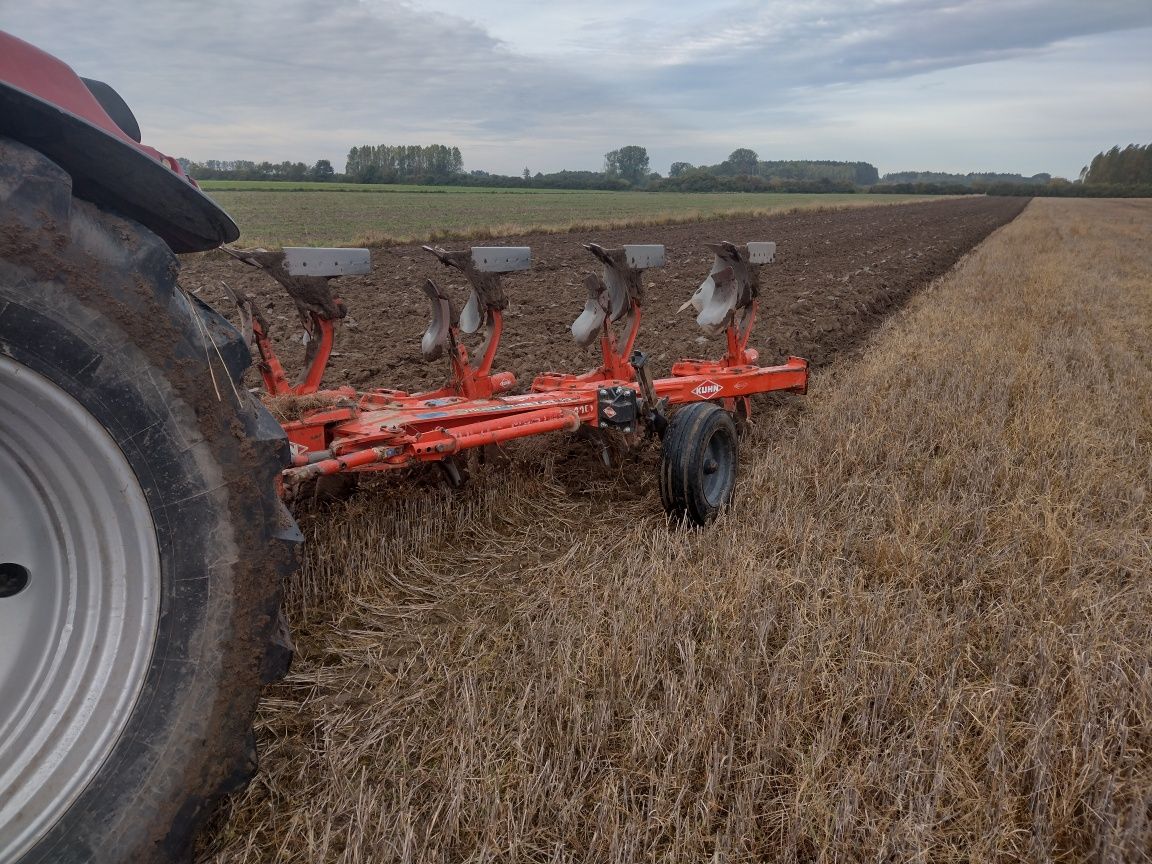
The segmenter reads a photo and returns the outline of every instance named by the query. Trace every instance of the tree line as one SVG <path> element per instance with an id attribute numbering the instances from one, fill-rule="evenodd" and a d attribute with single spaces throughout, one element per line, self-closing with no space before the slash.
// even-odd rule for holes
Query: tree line
<path id="1" fill-rule="evenodd" d="M 1026 177 L 1022 174 L 986 172 L 972 172 L 965 174 L 925 171 L 905 171 L 885 174 L 879 181 L 879 185 L 906 184 L 910 183 L 966 186 L 987 185 L 997 183 L 1042 185 L 1051 181 L 1053 176 L 1045 172 Z"/>
<path id="2" fill-rule="evenodd" d="M 265 161 L 260 163 L 243 160 L 210 160 L 200 163 L 181 157 L 177 160 L 188 175 L 196 179 L 209 180 L 213 179 L 311 181 L 326 182 L 336 178 L 336 174 L 330 161 L 322 158 L 310 166 L 302 162 L 289 162 L 273 163 Z"/>
<path id="3" fill-rule="evenodd" d="M 867 192 L 897 194 L 976 194 L 1064 196 L 1152 196 L 1152 144 L 1115 147 L 1097 154 L 1074 182 L 1042 173 L 1029 176 L 991 172 L 953 173 L 924 171 L 892 172 L 880 177 L 876 167 L 866 162 L 822 160 L 764 160 L 751 148 L 737 148 L 721 164 L 697 166 L 683 161 L 673 162 L 667 177 L 651 171 L 646 147 L 629 144 L 604 154 L 602 171 L 562 171 L 544 174 L 525 168 L 520 175 L 500 175 L 481 170 L 466 171 L 459 147 L 443 145 L 378 145 L 353 146 L 348 154 L 345 172 L 339 175 L 327 159 L 312 164 L 208 160 L 202 163 L 180 159 L 188 175 L 201 179 L 320 181 L 345 180 L 358 183 L 407 183 L 515 188 L 673 191 L 696 192 Z"/>
<path id="4" fill-rule="evenodd" d="M 602 171 L 561 171 L 545 174 L 525 168 L 521 175 L 500 175 L 481 170 L 465 171 L 460 148 L 443 145 L 379 145 L 361 145 L 349 149 L 344 174 L 336 173 L 327 159 L 309 166 L 302 162 L 262 163 L 240 160 L 208 160 L 202 163 L 181 159 L 187 173 L 198 179 L 325 181 L 337 180 L 369 184 L 405 183 L 522 188 L 677 191 L 741 191 L 854 192 L 858 186 L 874 183 L 879 175 L 870 163 L 798 160 L 786 161 L 761 161 L 755 151 L 740 147 L 720 164 L 695 166 L 686 162 L 675 162 L 667 179 L 650 170 L 650 159 L 645 146 L 627 145 L 605 153 Z"/>
<path id="5" fill-rule="evenodd" d="M 975 194 L 997 196 L 1038 197 L 1098 197 L 1139 198 L 1152 197 L 1152 184 L 1105 184 L 1073 182 L 1063 178 L 1054 178 L 1046 184 L 1000 182 L 1000 183 L 964 185 L 948 183 L 895 183 L 875 186 L 868 190 L 870 194 L 960 195 L 971 195 Z"/>
<path id="6" fill-rule="evenodd" d="M 875 183 L 879 176 L 876 168 L 869 163 L 826 160 L 761 160 L 758 154 L 749 148 L 737 148 L 720 164 L 695 166 L 686 162 L 673 162 L 668 177 L 649 187 L 669 191 L 816 192 L 852 192 Z"/>
<path id="7" fill-rule="evenodd" d="M 657 191 L 688 191 L 699 192 L 722 191 L 757 192 L 787 191 L 806 192 L 854 192 L 860 187 L 876 183 L 879 178 L 877 170 L 871 163 L 824 160 L 761 160 L 757 152 L 749 148 L 738 148 L 719 164 L 698 166 L 682 161 L 672 163 L 668 178 L 649 171 L 649 158 L 645 147 L 630 145 L 604 154 L 604 172 L 607 177 L 624 179 L 631 187 Z"/>
<path id="8" fill-rule="evenodd" d="M 1105 152 L 1098 153 L 1081 172 L 1081 180 L 1086 184 L 1152 186 L 1152 143 L 1144 146 L 1130 144 L 1122 149 L 1118 145 Z"/>
<path id="9" fill-rule="evenodd" d="M 434 182 L 463 173 L 463 160 L 459 147 L 434 144 L 425 146 L 415 145 L 402 145 L 398 146 L 381 144 L 352 147 L 347 155 L 345 175 L 350 182 L 365 183 Z"/>
<path id="10" fill-rule="evenodd" d="M 900 172 L 887 174 L 869 191 L 877 193 L 922 194 L 976 194 L 1043 197 L 1152 197 L 1152 144 L 1142 145 L 1130 144 L 1122 149 L 1118 145 L 1099 153 L 1081 171 L 1077 180 L 1073 181 L 1043 173 L 1026 177 L 1018 174 L 972 173 L 965 175 L 936 172 Z"/>

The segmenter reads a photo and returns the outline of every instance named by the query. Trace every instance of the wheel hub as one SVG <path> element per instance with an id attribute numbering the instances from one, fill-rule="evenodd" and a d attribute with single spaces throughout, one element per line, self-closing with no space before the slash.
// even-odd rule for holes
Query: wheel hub
<path id="1" fill-rule="evenodd" d="M 25 566 L 9 562 L 0 563 L 0 599 L 15 596 L 27 586 L 29 579 L 29 572 Z"/>
<path id="2" fill-rule="evenodd" d="M 712 434 L 707 441 L 704 458 L 701 465 L 702 475 L 702 488 L 709 505 L 718 507 L 726 503 L 731 492 L 735 468 L 735 458 L 732 439 L 718 430 Z"/>
<path id="3" fill-rule="evenodd" d="M 49 830 L 89 783 L 123 731 L 144 682 L 159 619 L 160 561 L 150 510 L 132 468 L 115 442 L 79 402 L 46 378 L 0 354 L 0 578 L 0 790 L 0 862 L 18 857 Z"/>

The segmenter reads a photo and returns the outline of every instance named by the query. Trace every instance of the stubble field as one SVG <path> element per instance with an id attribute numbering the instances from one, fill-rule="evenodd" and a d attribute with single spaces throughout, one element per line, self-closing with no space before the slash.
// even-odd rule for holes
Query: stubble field
<path id="1" fill-rule="evenodd" d="M 803 213 L 745 225 L 728 239 L 783 239 L 775 300 L 757 344 L 823 355 L 809 395 L 764 404 L 747 440 L 735 506 L 706 532 L 671 529 L 660 515 L 651 450 L 606 470 L 582 447 L 554 438 L 523 442 L 456 493 L 425 481 L 371 490 L 300 513 L 309 540 L 287 604 L 300 651 L 289 679 L 269 690 L 259 720 L 263 774 L 222 813 L 200 852 L 206 861 L 864 861 L 1145 860 L 1152 845 L 1152 510 L 1152 357 L 1147 336 L 1152 320 L 1152 204 L 1042 199 L 965 256 L 967 250 L 1016 214 L 999 201 L 930 204 L 933 219 L 901 220 L 898 207 L 807 225 Z M 685 252 L 676 284 L 654 288 L 655 306 L 680 302 L 705 265 Z M 359 335 L 401 379 L 415 374 L 399 338 Z M 185 283 L 209 294 L 225 266 L 208 257 L 190 261 Z M 391 250 L 388 266 L 419 277 L 416 254 Z M 354 310 L 379 287 L 370 281 L 346 292 Z M 666 324 L 670 352 L 693 337 Z M 566 306 L 570 292 L 559 285 L 540 302 Z"/>

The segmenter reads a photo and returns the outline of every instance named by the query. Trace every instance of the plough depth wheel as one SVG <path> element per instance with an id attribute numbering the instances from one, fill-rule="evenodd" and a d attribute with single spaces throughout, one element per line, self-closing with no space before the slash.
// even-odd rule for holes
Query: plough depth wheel
<path id="1" fill-rule="evenodd" d="M 673 518 L 698 526 L 708 523 L 731 501 L 736 481 L 738 458 L 737 431 L 732 414 L 709 401 L 685 405 L 672 416 L 664 436 L 661 459 L 660 478 L 661 499 L 666 510 Z"/>

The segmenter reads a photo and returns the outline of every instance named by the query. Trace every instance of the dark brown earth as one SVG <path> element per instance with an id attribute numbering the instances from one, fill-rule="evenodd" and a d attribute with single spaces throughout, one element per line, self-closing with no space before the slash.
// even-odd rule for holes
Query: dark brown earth
<path id="1" fill-rule="evenodd" d="M 652 359 L 657 376 L 667 373 L 673 361 L 686 356 L 721 356 L 723 339 L 703 339 L 690 312 L 676 313 L 708 273 L 713 256 L 703 245 L 704 241 L 777 241 L 777 261 L 761 270 L 761 311 L 752 340 L 764 364 L 794 353 L 819 366 L 857 348 L 874 328 L 920 289 L 951 268 L 962 255 L 1021 211 L 1027 199 L 974 197 L 908 205 L 834 210 L 804 210 L 777 216 L 710 221 L 694 224 L 563 234 L 540 234 L 484 240 L 483 245 L 531 245 L 532 269 L 503 277 L 509 302 L 504 337 L 494 368 L 513 371 L 524 388 L 542 371 L 583 371 L 598 364 L 596 345 L 588 352 L 576 347 L 567 329 L 583 306 L 582 275 L 600 267 L 581 244 L 664 243 L 667 249 L 666 267 L 646 271 L 647 301 L 638 346 Z M 350 311 L 339 333 L 325 384 L 420 390 L 439 386 L 447 376 L 446 360 L 428 364 L 420 358 L 419 341 L 429 319 L 428 303 L 419 287 L 428 276 L 450 289 L 460 306 L 467 297 L 464 279 L 415 245 L 373 249 L 372 275 L 337 279 L 333 284 Z M 181 282 L 227 314 L 229 305 L 220 282 L 242 288 L 264 312 L 287 370 L 293 375 L 302 358 L 301 329 L 291 300 L 271 278 L 217 252 L 185 258 Z"/>

